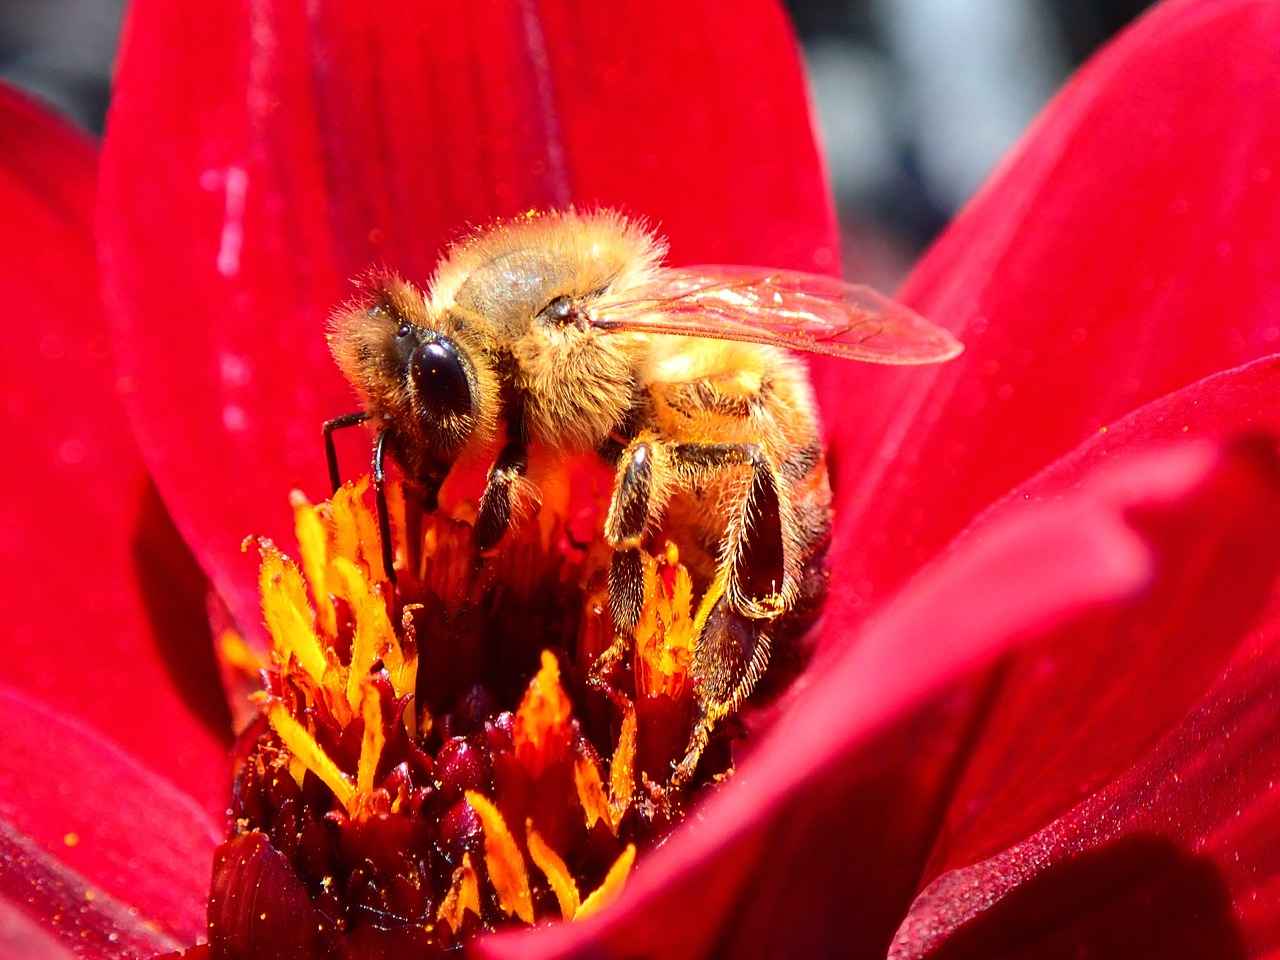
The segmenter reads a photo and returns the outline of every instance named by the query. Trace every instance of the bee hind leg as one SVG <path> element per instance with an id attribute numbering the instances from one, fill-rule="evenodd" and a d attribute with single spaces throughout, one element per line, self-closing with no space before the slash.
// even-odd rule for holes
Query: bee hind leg
<path id="1" fill-rule="evenodd" d="M 678 789 L 692 778 L 717 722 L 736 713 L 753 689 L 768 665 L 771 641 L 768 621 L 745 616 L 733 609 L 726 594 L 720 594 L 706 619 L 694 655 L 694 672 L 697 677 L 698 716 L 687 744 L 685 756 L 676 766 L 671 778 L 671 786 Z"/>
<path id="2" fill-rule="evenodd" d="M 728 572 L 726 592 L 732 607 L 749 617 L 769 619 L 788 609 L 795 591 L 788 570 L 784 516 L 788 516 L 773 466 L 759 445 L 749 443 L 726 443 L 722 444 L 679 444 L 672 451 L 672 460 L 681 473 L 689 476 L 745 467 L 751 468 L 751 479 L 740 506 L 730 518 L 720 559 L 721 570 Z"/>
<path id="3" fill-rule="evenodd" d="M 681 444 L 672 455 L 686 473 L 749 466 L 753 472 L 740 508 L 729 520 L 716 583 L 703 602 L 713 604 L 705 617 L 694 654 L 694 674 L 697 678 L 698 715 L 684 757 L 672 772 L 671 785 L 678 788 L 690 780 L 719 720 L 736 713 L 755 687 L 770 661 L 772 622 L 790 607 L 795 592 L 788 573 L 786 537 L 786 506 L 770 461 L 757 444 Z"/>

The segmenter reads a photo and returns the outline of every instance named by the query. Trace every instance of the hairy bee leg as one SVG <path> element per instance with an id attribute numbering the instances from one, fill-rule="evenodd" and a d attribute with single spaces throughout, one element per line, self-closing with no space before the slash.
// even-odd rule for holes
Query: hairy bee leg
<path id="1" fill-rule="evenodd" d="M 752 479 L 740 509 L 730 522 L 725 555 L 722 559 L 730 574 L 729 595 L 737 606 L 756 617 L 771 618 L 785 609 L 789 588 L 787 581 L 785 540 L 782 517 L 782 507 L 775 470 L 761 448 L 754 443 L 729 444 L 677 444 L 670 450 L 673 463 L 686 474 L 746 466 L 752 469 Z"/>
<path id="2" fill-rule="evenodd" d="M 481 553 L 490 550 L 499 543 L 509 526 L 513 515 L 513 495 L 516 487 L 527 471 L 529 463 L 527 445 L 518 441 L 510 441 L 503 447 L 490 470 L 486 486 L 481 498 L 474 536 L 476 546 Z"/>
<path id="3" fill-rule="evenodd" d="M 642 557 L 639 546 L 650 520 L 654 489 L 654 465 L 656 441 L 636 440 L 629 444 L 620 458 L 611 501 L 605 524 L 605 541 L 614 549 L 609 574 L 609 598 L 615 626 L 621 634 L 630 634 L 638 622 L 643 604 L 644 578 Z"/>
<path id="4" fill-rule="evenodd" d="M 771 641 L 768 629 L 769 621 L 748 617 L 733 609 L 725 593 L 716 602 L 705 623 L 694 654 L 694 674 L 700 678 L 697 690 L 699 715 L 689 739 L 685 756 L 676 767 L 671 778 L 671 786 L 679 788 L 691 779 L 716 723 L 725 717 L 734 714 L 750 694 L 768 665 Z"/>
<path id="5" fill-rule="evenodd" d="M 644 581 L 643 560 L 639 548 L 628 548 L 614 552 L 611 561 L 608 584 L 611 610 L 615 627 L 623 636 L 629 636 L 634 630 L 639 620 L 643 605 L 644 593 Z"/>
<path id="6" fill-rule="evenodd" d="M 328 420 L 323 425 L 323 435 L 324 439 L 327 465 L 333 493 L 336 493 L 341 486 L 341 480 L 336 451 L 332 435 L 335 430 L 343 429 L 355 426 L 368 420 L 369 416 L 367 412 L 356 412 Z"/>
<path id="7" fill-rule="evenodd" d="M 385 449 L 388 431 L 384 430 L 379 432 L 374 449 L 372 465 L 372 473 L 383 563 L 387 578 L 392 585 L 397 581 L 394 565 L 394 549 L 387 501 L 385 491 L 385 471 L 384 467 Z"/>

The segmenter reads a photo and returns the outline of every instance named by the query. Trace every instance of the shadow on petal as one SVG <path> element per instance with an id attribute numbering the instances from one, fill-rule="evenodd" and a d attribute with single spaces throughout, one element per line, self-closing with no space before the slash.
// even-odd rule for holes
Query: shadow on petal
<path id="1" fill-rule="evenodd" d="M 964 960 L 984 958 L 1071 960 L 1081 957 L 1122 960 L 1166 960 L 1213 957 L 1217 960 L 1240 960 L 1249 955 L 1235 917 L 1230 893 L 1215 862 L 1161 836 L 1132 834 L 1047 867 L 933 947 L 927 946 L 928 912 L 917 915 L 910 937 L 894 944 L 891 960 Z M 929 898 L 949 902 L 989 896 L 998 884 L 974 885 L 963 873 L 948 885 L 944 877 Z"/>

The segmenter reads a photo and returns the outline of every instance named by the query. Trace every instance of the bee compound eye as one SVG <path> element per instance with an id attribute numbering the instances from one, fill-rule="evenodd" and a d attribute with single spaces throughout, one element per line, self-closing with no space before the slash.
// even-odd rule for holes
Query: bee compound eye
<path id="1" fill-rule="evenodd" d="M 423 411 L 439 417 L 464 415 L 470 413 L 472 408 L 471 390 L 462 361 L 455 344 L 445 337 L 421 343 L 416 347 L 411 358 L 410 371 L 416 394 Z"/>
<path id="2" fill-rule="evenodd" d="M 412 332 L 412 326 L 407 322 L 405 323 L 401 323 L 397 331 L 397 337 L 402 338 L 402 339 L 408 337 Z"/>
<path id="3" fill-rule="evenodd" d="M 546 322 L 559 326 L 563 326 L 575 320 L 578 312 L 576 305 L 570 297 L 562 295 L 553 299 L 539 312 L 539 316 Z"/>

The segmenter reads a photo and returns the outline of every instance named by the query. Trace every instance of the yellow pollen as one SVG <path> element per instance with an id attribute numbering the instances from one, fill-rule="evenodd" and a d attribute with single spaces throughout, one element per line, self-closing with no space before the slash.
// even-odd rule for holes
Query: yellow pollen
<path id="1" fill-rule="evenodd" d="M 699 631 L 692 615 L 693 585 L 688 571 L 678 563 L 678 553 L 674 545 L 668 544 L 660 565 L 674 568 L 673 581 L 669 590 L 658 561 L 648 556 L 643 557 L 646 601 L 636 628 L 635 668 L 637 695 L 664 696 L 677 701 L 683 695 L 692 664 L 694 648 Z"/>
<path id="2" fill-rule="evenodd" d="M 346 685 L 346 697 L 354 713 L 359 711 L 361 683 L 384 652 L 395 643 L 394 632 L 384 604 L 354 563 L 344 557 L 336 557 L 333 562 L 333 568 L 342 587 L 342 592 L 351 607 L 356 624 Z"/>
<path id="3" fill-rule="evenodd" d="M 367 475 L 354 483 L 345 484 L 334 495 L 330 502 L 331 528 L 333 532 L 333 545 L 331 555 L 357 559 L 365 565 L 370 581 L 385 581 L 386 577 L 381 556 L 381 542 L 375 518 L 362 501 L 369 486 L 369 479 Z M 396 486 L 392 483 L 389 487 L 389 495 Z M 404 542 L 398 536 L 396 542 Z"/>
<path id="4" fill-rule="evenodd" d="M 381 699 L 375 686 L 366 681 L 361 687 L 360 711 L 364 726 L 357 770 L 357 788 L 363 793 L 368 794 L 373 790 L 375 774 L 385 743 L 385 736 L 382 720 Z"/>
<path id="5" fill-rule="evenodd" d="M 617 746 L 610 764 L 610 779 L 609 820 L 612 831 L 616 836 L 623 817 L 630 805 L 634 789 L 634 764 L 636 749 L 637 719 L 634 707 L 629 703 L 626 708 Z"/>
<path id="6" fill-rule="evenodd" d="M 591 830 L 601 818 L 611 824 L 611 811 L 599 772 L 594 762 L 586 756 L 579 755 L 575 758 L 574 777 L 577 793 L 585 815 L 586 827 Z"/>

